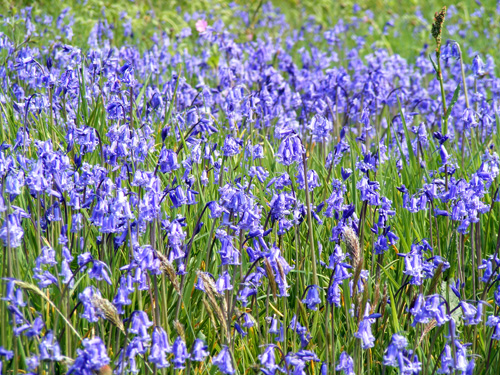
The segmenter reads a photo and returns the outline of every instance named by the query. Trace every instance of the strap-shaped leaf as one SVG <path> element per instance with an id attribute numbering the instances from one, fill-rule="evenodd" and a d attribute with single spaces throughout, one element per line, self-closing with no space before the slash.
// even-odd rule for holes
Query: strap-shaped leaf
<path id="1" fill-rule="evenodd" d="M 445 116 L 445 120 L 447 120 L 451 114 L 451 110 L 452 110 L 456 102 L 457 102 L 461 87 L 461 86 L 462 85 L 458 84 L 454 92 L 452 99 L 448 108 L 447 109 Z"/>

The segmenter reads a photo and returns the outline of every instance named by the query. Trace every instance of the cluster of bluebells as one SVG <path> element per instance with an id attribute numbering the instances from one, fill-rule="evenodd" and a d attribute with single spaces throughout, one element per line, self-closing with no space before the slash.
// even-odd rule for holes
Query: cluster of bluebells
<path id="1" fill-rule="evenodd" d="M 498 181 L 500 162 L 491 136 L 498 130 L 496 106 L 500 97 L 500 79 L 495 76 L 493 57 L 475 55 L 464 68 L 465 80 L 474 92 L 468 101 L 461 92 L 447 114 L 448 132 L 444 134 L 439 85 L 425 49 L 412 62 L 375 45 L 366 48 L 364 36 L 357 36 L 353 47 L 344 36 L 373 31 L 373 13 L 354 6 L 352 19 L 325 30 L 312 19 L 306 20 L 301 30 L 290 30 L 278 39 L 265 30 L 289 29 L 282 14 L 270 4 L 263 4 L 264 17 L 253 23 L 250 11 L 231 4 L 242 24 L 226 25 L 212 13 L 185 14 L 186 28 L 176 34 L 157 31 L 146 48 L 135 43 L 132 19 L 125 12 L 119 16 L 127 43 L 115 47 L 116 26 L 108 22 L 105 12 L 90 32 L 86 46 L 71 45 L 74 17 L 67 8 L 55 21 L 24 9 L 12 19 L 25 27 L 26 37 L 51 38 L 46 29 L 53 28 L 57 38 L 46 45 L 17 44 L 7 33 L 0 33 L 0 54 L 7 56 L 0 72 L 3 127 L 0 151 L 2 265 L 5 288 L 2 311 L 13 336 L 26 340 L 26 371 L 36 375 L 50 364 L 67 364 L 69 374 L 93 374 L 110 365 L 120 375 L 170 367 L 177 370 L 215 366 L 220 373 L 235 374 L 242 365 L 234 345 L 251 346 L 250 336 L 267 337 L 254 363 L 264 374 L 330 372 L 334 369 L 350 375 L 361 369 L 352 345 L 337 345 L 332 364 L 329 350 L 319 351 L 316 340 L 318 316 L 342 314 L 349 326 L 345 334 L 362 351 L 374 350 L 378 361 L 405 374 L 420 374 L 423 365 L 412 342 L 400 332 L 394 333 L 388 347 L 380 348 L 378 330 L 396 310 L 411 317 L 410 332 L 442 327 L 439 373 L 472 373 L 476 358 L 457 325 L 490 327 L 492 340 L 500 340 L 500 280 L 498 252 L 489 251 L 474 264 L 474 285 L 487 290 L 482 300 L 466 291 L 454 273 L 457 253 L 441 251 L 438 229 L 446 226 L 447 247 L 451 247 L 451 231 L 463 247 L 469 235 L 479 247 L 481 224 L 499 203 Z M 447 92 L 462 84 L 462 62 L 454 41 L 443 45 L 442 63 Z M 402 285 L 391 297 L 379 282 L 382 269 Z M 446 284 L 459 301 L 453 306 L 435 280 L 450 271 Z M 19 360 L 6 342 L 0 343 L 0 365 Z M 429 236 L 414 236 L 420 226 L 405 221 L 428 219 Z M 406 289 L 416 291 L 406 309 L 398 304 Z M 237 29 L 259 30 L 242 41 Z M 69 337 L 77 332 L 78 344 L 71 349 Z M 48 315 L 45 305 L 57 313 L 56 324 Z M 462 37 L 463 30 L 451 27 L 450 33 Z M 27 304 L 26 295 L 44 302 Z M 491 289 L 495 307 L 485 297 Z M 408 174 L 421 172 L 421 181 Z M 463 157 L 477 162 L 464 165 Z M 389 34 L 390 20 L 382 31 Z M 115 331 L 117 340 L 107 339 Z"/>

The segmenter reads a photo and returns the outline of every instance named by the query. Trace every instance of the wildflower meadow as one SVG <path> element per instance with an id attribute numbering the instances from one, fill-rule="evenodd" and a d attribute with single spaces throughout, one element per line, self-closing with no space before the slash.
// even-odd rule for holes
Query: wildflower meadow
<path id="1" fill-rule="evenodd" d="M 500 42 L 500 4 L 468 0 L 457 3 L 374 1 L 263 1 L 231 3 L 219 0 L 167 1 L 56 1 L 0 3 L 0 374 L 149 375 L 234 374 L 298 375 L 329 374 L 500 374 L 500 157 L 500 76 L 496 64 Z"/>

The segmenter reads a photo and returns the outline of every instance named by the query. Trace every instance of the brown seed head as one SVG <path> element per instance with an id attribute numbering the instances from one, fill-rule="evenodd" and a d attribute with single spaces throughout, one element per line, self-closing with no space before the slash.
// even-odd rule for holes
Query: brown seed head
<path id="1" fill-rule="evenodd" d="M 442 28 L 445 20 L 446 10 L 446 6 L 444 6 L 440 11 L 435 13 L 434 19 L 434 23 L 432 25 L 431 33 L 433 38 L 436 40 L 437 46 L 436 50 L 438 51 L 440 49 L 441 43 Z"/>
<path id="2" fill-rule="evenodd" d="M 106 365 L 102 367 L 97 371 L 96 370 L 96 375 L 113 375 L 113 372 L 110 366 L 108 365 Z"/>
<path id="3" fill-rule="evenodd" d="M 91 301 L 93 306 L 102 313 L 105 318 L 112 323 L 117 327 L 123 332 L 125 332 L 125 328 L 116 308 L 111 302 L 106 299 L 101 297 L 96 294 L 94 294 Z"/>
<path id="4" fill-rule="evenodd" d="M 346 248 L 351 258 L 353 267 L 356 268 L 360 262 L 361 258 L 361 254 L 359 240 L 354 230 L 350 226 L 346 226 L 343 231 L 343 235 L 345 244 L 346 244 Z"/>

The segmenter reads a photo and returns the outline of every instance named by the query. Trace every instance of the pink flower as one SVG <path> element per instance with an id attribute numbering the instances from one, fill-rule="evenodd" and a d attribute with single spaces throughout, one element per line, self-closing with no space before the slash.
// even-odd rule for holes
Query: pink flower
<path id="1" fill-rule="evenodd" d="M 195 25 L 196 29 L 199 33 L 205 32 L 207 28 L 208 24 L 207 24 L 206 20 L 201 19 L 197 21 Z"/>

